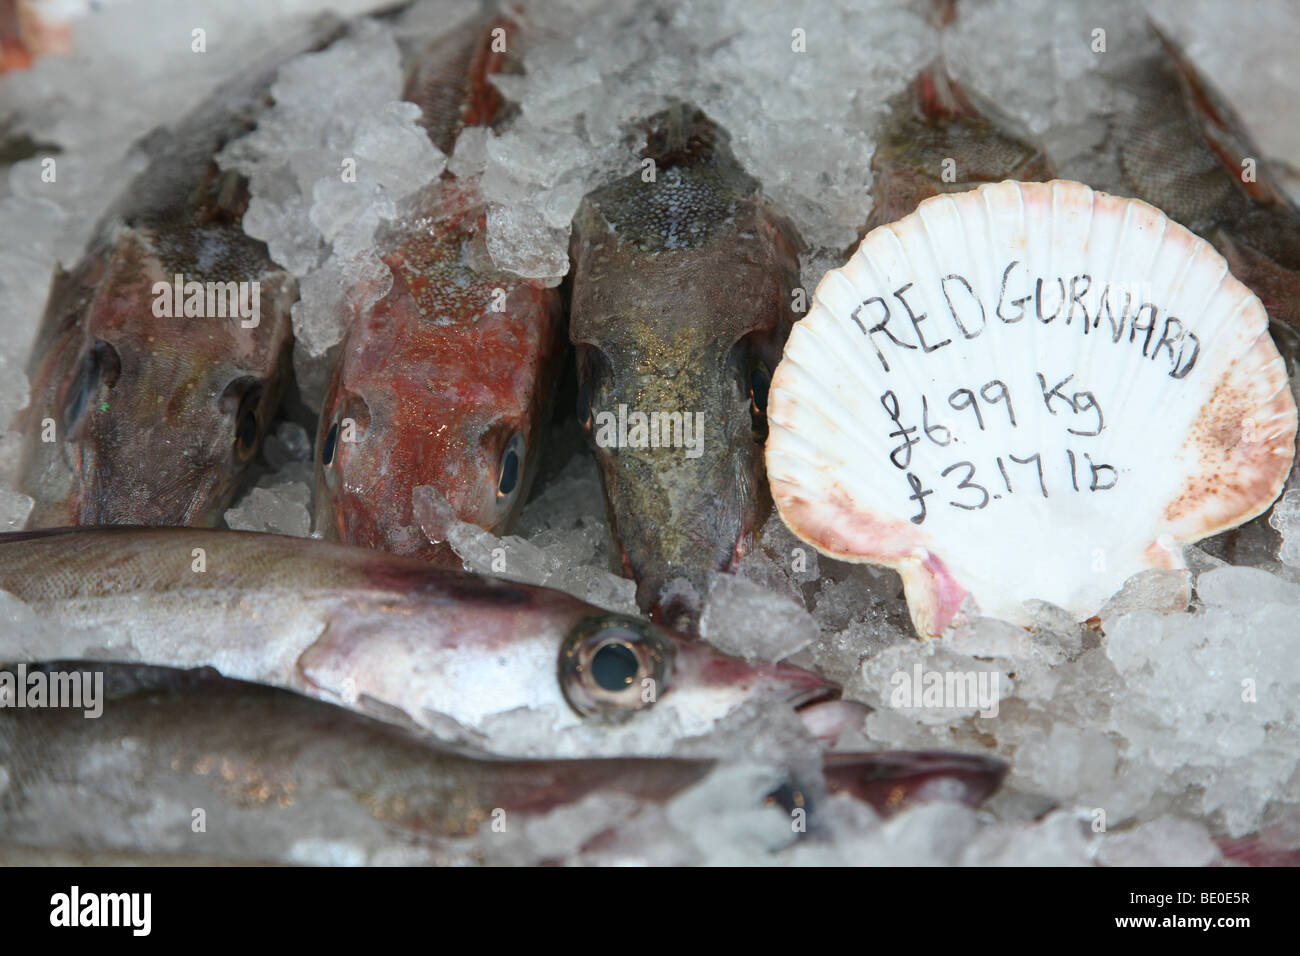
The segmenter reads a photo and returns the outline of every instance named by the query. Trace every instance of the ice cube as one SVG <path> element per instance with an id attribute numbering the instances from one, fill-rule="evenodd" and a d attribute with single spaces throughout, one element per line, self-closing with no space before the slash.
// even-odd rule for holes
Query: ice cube
<path id="1" fill-rule="evenodd" d="M 1300 567 L 1300 488 L 1287 491 L 1274 507 L 1268 522 L 1281 536 L 1283 540 L 1278 552 L 1278 560 L 1291 567 Z"/>
<path id="2" fill-rule="evenodd" d="M 792 601 L 746 579 L 727 574 L 715 573 L 710 576 L 708 596 L 700 622 L 700 636 L 726 653 L 750 660 L 780 661 L 812 643 L 818 636 L 817 627 L 808 612 Z"/>
<path id="3" fill-rule="evenodd" d="M 254 487 L 234 506 L 225 512 L 225 520 L 229 527 L 235 530 L 267 532 L 305 537 L 310 533 L 311 520 L 308 508 L 311 497 L 311 488 L 305 484 L 293 482 L 272 487 Z"/>
<path id="4" fill-rule="evenodd" d="M 491 205 L 487 218 L 487 247 L 496 266 L 526 278 L 553 279 L 557 281 L 568 272 L 568 230 L 551 227 L 541 213 L 529 205 Z"/>
<path id="5" fill-rule="evenodd" d="M 1166 817 L 1161 817 L 1124 832 L 1112 832 L 1107 835 L 1098 852 L 1098 862 L 1107 866 L 1211 866 L 1221 861 L 1221 853 L 1203 825 L 1192 821 Z"/>
<path id="6" fill-rule="evenodd" d="M 33 499 L 24 494 L 4 488 L 0 488 L 0 532 L 10 532 L 22 530 L 34 505 Z"/>

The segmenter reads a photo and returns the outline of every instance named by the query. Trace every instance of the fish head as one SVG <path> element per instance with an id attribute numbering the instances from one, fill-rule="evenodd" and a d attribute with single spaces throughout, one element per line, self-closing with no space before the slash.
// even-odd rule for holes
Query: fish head
<path id="1" fill-rule="evenodd" d="M 430 544 L 413 517 L 412 492 L 418 486 L 433 486 L 448 500 L 459 519 L 500 534 L 509 528 L 523 505 L 540 456 L 538 446 L 549 409 L 561 356 L 562 318 L 555 289 L 495 271 L 481 249 L 485 214 L 463 185 L 448 181 L 438 185 L 439 200 L 428 201 L 434 215 L 412 218 L 384 240 L 393 287 L 366 314 L 357 316 L 345 337 L 322 411 L 317 442 L 317 530 L 327 538 L 439 561 L 453 559 L 445 547 Z"/>
<path id="2" fill-rule="evenodd" d="M 992 104 L 963 89 L 949 75 L 941 59 L 920 72 L 910 87 L 892 101 L 873 159 L 873 206 L 865 231 L 895 221 L 912 212 L 921 201 L 937 194 L 965 191 L 983 182 L 1018 181 L 1046 181 L 1053 177 L 1053 167 L 1045 152 Z"/>
<path id="3" fill-rule="evenodd" d="M 756 182 L 744 173 L 726 147 L 726 135 L 700 114 L 679 106 L 651 120 L 646 157 L 656 162 L 653 182 L 636 174 L 590 194 L 575 219 L 573 300 L 570 325 L 579 371 L 578 416 L 600 468 L 612 528 L 626 572 L 638 582 L 637 602 L 656 619 L 686 630 L 694 629 L 710 571 L 731 569 L 770 510 L 762 453 L 768 384 L 792 325 L 792 290 L 797 283 L 800 242 L 792 226 L 762 199 Z"/>
<path id="4" fill-rule="evenodd" d="M 56 276 L 42 333 L 32 356 L 32 401 L 25 418 L 24 490 L 36 500 L 30 526 L 127 524 L 210 525 L 218 523 L 254 459 L 279 404 L 293 346 L 288 307 L 297 293 L 293 281 L 282 273 L 263 274 L 256 284 L 224 281 L 226 275 L 242 275 L 237 266 L 205 274 L 188 272 L 179 285 L 152 240 L 125 226 L 74 271 Z M 216 248 L 225 239 L 216 228 L 208 237 Z M 235 257 L 245 237 L 228 237 Z"/>
<path id="5" fill-rule="evenodd" d="M 666 753 L 675 740 L 708 733 L 747 702 L 782 702 L 810 710 L 836 696 L 835 687 L 816 675 L 788 665 L 750 664 L 638 617 L 604 611 L 560 592 L 422 567 L 399 567 L 387 556 L 370 571 L 375 597 L 358 599 L 334 615 L 326 632 L 298 658 L 297 667 L 304 680 L 325 697 L 354 704 L 363 698 L 385 709 L 396 709 L 426 728 L 494 750 L 494 737 L 533 752 L 562 752 L 563 736 L 583 735 L 585 727 L 599 731 L 580 738 L 579 753 L 603 746 L 609 754 L 644 748 Z"/>

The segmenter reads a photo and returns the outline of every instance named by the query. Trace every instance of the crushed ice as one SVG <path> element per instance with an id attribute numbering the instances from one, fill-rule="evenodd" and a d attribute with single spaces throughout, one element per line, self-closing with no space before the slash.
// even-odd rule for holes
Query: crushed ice
<path id="1" fill-rule="evenodd" d="M 823 798 L 814 832 L 796 840 L 782 811 L 753 801 L 774 778 L 761 768 L 764 734 L 792 743 L 798 732 L 769 713 L 736 730 L 736 753 L 751 763 L 721 770 L 665 808 L 642 806 L 612 846 L 574 850 L 603 823 L 628 819 L 626 802 L 572 808 L 550 828 L 528 833 L 510 860 L 563 858 L 567 862 L 700 862 L 1203 865 L 1222 861 L 1214 838 L 1267 831 L 1300 845 L 1300 654 L 1300 490 L 1287 491 L 1255 542 L 1227 563 L 1213 540 L 1189 551 L 1190 572 L 1147 572 L 1130 580 L 1087 627 L 1043 605 L 1029 630 L 978 617 L 940 641 L 914 640 L 895 573 L 834 562 L 803 548 L 774 517 L 734 577 L 717 576 L 706 599 L 704 637 L 727 649 L 816 668 L 875 710 L 840 746 L 954 748 L 1003 756 L 1012 768 L 1004 788 L 981 810 L 940 802 L 912 807 L 886 820 L 847 796 Z M 795 222 L 809 246 L 802 263 L 808 289 L 839 262 L 869 210 L 870 160 L 882 106 L 941 45 L 918 11 L 880 0 L 847 12 L 721 2 L 688 9 L 632 1 L 559 0 L 530 4 L 523 74 L 494 80 L 521 111 L 503 131 L 467 131 L 449 159 L 431 147 L 400 104 L 397 42 L 421 23 L 448 26 L 475 11 L 472 2 L 426 2 L 395 26 L 363 28 L 335 48 L 301 58 L 281 73 L 271 120 L 222 159 L 253 173 L 249 227 L 302 282 L 296 360 L 309 404 L 323 386 L 322 370 L 350 302 L 339 301 L 345 280 L 364 297 L 383 295 L 388 270 L 367 254 L 376 224 L 446 164 L 455 175 L 480 175 L 490 205 L 488 248 L 498 267 L 558 282 L 567 269 L 568 220 L 587 189 L 634 166 L 638 144 L 628 125 L 674 98 L 695 99 L 730 132 L 737 156 Z M 97 16 L 92 54 L 72 72 L 50 58 L 4 82 L 24 133 L 59 146 L 60 189 L 41 187 L 40 155 L 12 164 L 0 185 L 0 237 L 0 415 L 7 422 L 26 399 L 21 360 L 38 322 L 53 261 L 74 262 L 93 224 L 118 187 L 143 164 L 129 144 L 158 122 L 174 120 L 263 45 L 266 20 L 303 10 L 306 0 L 233 0 L 211 24 L 214 52 L 205 60 L 140 39 L 170 23 L 187 37 L 201 0 L 112 7 Z M 1042 137 L 1061 173 L 1103 183 L 1115 174 L 1099 144 L 1111 113 L 1127 104 L 1107 78 L 1143 52 L 1142 9 L 1113 0 L 1081 9 L 1040 0 L 995 0 L 965 9 L 941 42 L 953 72 Z M 451 543 L 468 568 L 562 589 L 609 609 L 635 614 L 632 583 L 612 574 L 599 478 L 589 458 L 579 453 L 536 490 L 513 536 L 498 538 L 456 521 L 434 494 L 419 497 L 426 531 Z M 283 425 L 267 444 L 268 471 L 226 517 L 231 525 L 307 535 L 311 482 L 310 438 L 298 425 Z M 1210 17 L 1168 16 L 1172 4 L 1158 0 L 1152 11 L 1238 99 L 1232 67 L 1252 45 Z M 916 672 L 998 677 L 997 716 L 982 716 L 977 701 L 940 709 L 899 706 L 894 694 Z M 1286 79 L 1250 85 L 1243 112 L 1273 156 L 1290 156 L 1297 127 L 1268 123 L 1278 107 L 1256 99 L 1261 88 L 1290 103 Z M 43 622 L 19 601 L 0 593 L 0 627 L 38 642 Z M 0 527 L 20 526 L 31 500 L 0 488 Z M 1098 24 L 1108 28 L 1111 53 L 1092 57 L 1084 41 Z M 357 159 L 359 188 L 341 189 L 339 156 Z M 1255 24 L 1280 44 L 1292 19 Z M 793 29 L 805 30 L 807 54 L 791 54 Z M 332 4 L 346 14 L 380 5 L 356 0 Z M 85 91 L 115 90 L 113 112 Z M 338 857 L 335 849 L 303 848 L 303 858 Z M 121 69 L 132 49 L 149 55 Z M 1271 60 L 1286 72 L 1286 45 Z M 859 42 L 888 32 L 889 45 Z"/>

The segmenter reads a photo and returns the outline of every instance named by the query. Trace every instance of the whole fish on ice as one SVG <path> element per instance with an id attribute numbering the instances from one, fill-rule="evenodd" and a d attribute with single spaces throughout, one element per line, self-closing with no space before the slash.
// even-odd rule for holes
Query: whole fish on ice
<path id="1" fill-rule="evenodd" d="M 475 181 L 447 177 L 423 190 L 414 206 L 380 234 L 381 255 L 393 274 L 392 290 L 365 314 L 355 316 L 343 339 L 323 407 L 316 445 L 316 529 L 325 538 L 459 566 L 459 561 L 446 543 L 428 541 L 413 513 L 412 494 L 416 487 L 431 486 L 447 499 L 459 519 L 500 534 L 507 531 L 523 505 L 540 457 L 541 434 L 564 352 L 563 319 L 557 290 L 495 269 L 486 251 L 486 208 Z M 505 54 L 492 52 L 507 42 L 510 20 L 476 21 L 435 41 L 417 60 L 404 96 L 422 107 L 422 121 L 435 144 L 449 153 L 461 127 L 492 122 L 501 102 L 487 78 L 504 64 Z"/>
<path id="2" fill-rule="evenodd" d="M 453 751 L 404 728 L 279 689 L 223 678 L 206 669 L 184 671 L 137 664 L 54 661 L 30 665 L 49 680 L 97 685 L 103 713 L 90 720 L 68 707 L 0 708 L 0 763 L 7 771 L 0 797 L 0 860 L 16 863 L 194 863 L 457 864 L 559 862 L 590 847 L 606 859 L 643 858 L 645 830 L 639 818 L 698 784 L 714 768 L 710 760 L 673 758 L 546 760 L 502 760 Z M 989 794 L 1007 768 L 997 760 L 953 754 L 894 752 L 828 755 L 825 780 L 789 778 L 766 798 L 788 810 L 802 808 L 817 832 L 817 803 L 826 789 L 868 800 L 884 815 L 923 799 L 960 800 L 974 805 Z M 584 806 L 588 835 L 556 852 L 552 826 L 573 830 L 572 814 Z M 204 828 L 193 828 L 195 806 L 204 809 Z M 676 835 L 649 833 L 656 845 Z M 568 807 L 569 820 L 549 816 Z"/>
<path id="3" fill-rule="evenodd" d="M 7 785 L 0 795 L 0 845 L 27 851 L 27 862 L 39 862 L 38 849 L 192 855 L 245 862 L 340 864 L 461 864 L 546 862 L 526 837 L 535 827 L 545 831 L 547 814 L 595 798 L 627 801 L 606 842 L 645 805 L 660 804 L 701 780 L 712 766 L 709 761 L 660 758 L 532 761 L 475 758 L 439 747 L 411 731 L 286 691 L 232 680 L 204 671 L 183 672 L 135 665 L 54 663 L 48 672 L 101 672 L 108 701 L 100 717 L 87 721 L 79 711 L 59 708 L 0 709 L 0 760 Z M 204 828 L 193 827 L 195 807 L 204 809 Z"/>
<path id="4" fill-rule="evenodd" d="M 431 567 L 421 560 L 307 539 L 210 529 L 104 528 L 0 535 L 0 587 L 27 603 L 49 627 L 31 635 L 13 628 L 0 638 L 0 660 L 91 659 L 129 660 L 176 667 L 211 666 L 230 677 L 267 683 L 424 727 L 447 740 L 494 752 L 555 756 L 667 752 L 681 739 L 707 734 L 745 703 L 794 704 L 822 736 L 833 737 L 849 718 L 831 685 L 810 673 L 788 665 L 748 664 L 636 618 L 610 613 L 557 591 Z M 834 709 L 834 727 L 822 726 L 820 707 Z"/>
<path id="5" fill-rule="evenodd" d="M 246 235 L 241 223 L 249 198 L 245 178 L 219 169 L 213 159 L 225 144 L 251 130 L 269 103 L 268 91 L 280 63 L 301 52 L 322 47 L 342 34 L 341 23 L 326 17 L 263 64 L 221 88 L 185 120 L 150 134 L 141 144 L 151 160 L 100 221 L 81 261 L 55 278 L 30 361 L 31 399 L 23 420 L 24 445 L 17 487 L 36 501 L 27 527 L 121 524 L 150 525 L 216 525 L 257 454 L 289 377 L 292 342 L 290 307 L 297 295 L 295 279 L 271 262 L 265 244 Z"/>
<path id="6" fill-rule="evenodd" d="M 695 107 L 678 103 L 650 119 L 641 170 L 588 194 L 575 216 L 571 252 L 573 265 L 570 328 L 579 370 L 578 413 L 600 467 L 613 533 L 620 548 L 625 573 L 637 580 L 637 603 L 677 628 L 694 629 L 710 570 L 731 570 L 771 510 L 762 457 L 767 384 L 793 322 L 792 291 L 798 283 L 800 241 L 792 225 L 764 199 L 758 182 L 744 171 L 730 150 L 728 134 Z"/>

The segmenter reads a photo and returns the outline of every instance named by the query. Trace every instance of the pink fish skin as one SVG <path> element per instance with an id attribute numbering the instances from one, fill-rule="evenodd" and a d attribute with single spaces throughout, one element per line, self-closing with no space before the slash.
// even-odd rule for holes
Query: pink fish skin
<path id="1" fill-rule="evenodd" d="M 460 519 L 500 534 L 509 529 L 525 500 L 538 464 L 543 425 L 548 417 L 565 347 L 563 313 L 557 289 L 495 269 L 485 248 L 486 213 L 476 182 L 447 177 L 431 185 L 407 214 L 380 237 L 381 255 L 393 274 L 392 290 L 367 313 L 355 316 L 344 337 L 322 409 L 317 442 L 316 530 L 326 538 L 454 566 L 459 561 L 445 544 L 429 542 L 413 515 L 412 495 L 416 487 L 431 486 L 445 498 Z M 488 92 L 487 76 L 508 61 L 490 54 L 493 31 L 513 26 L 500 19 L 477 24 L 433 45 L 421 58 L 408 85 L 407 98 L 421 103 L 430 137 L 447 147 L 464 124 L 489 122 L 501 103 Z M 456 95 L 463 98 L 462 109 L 452 108 Z"/>

